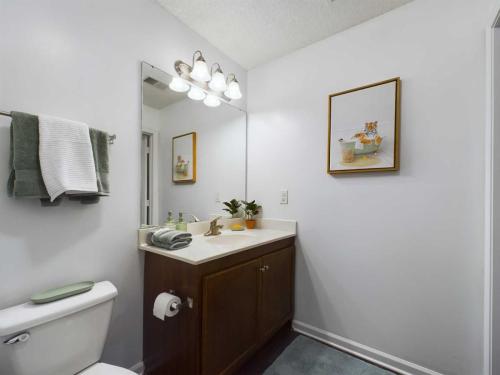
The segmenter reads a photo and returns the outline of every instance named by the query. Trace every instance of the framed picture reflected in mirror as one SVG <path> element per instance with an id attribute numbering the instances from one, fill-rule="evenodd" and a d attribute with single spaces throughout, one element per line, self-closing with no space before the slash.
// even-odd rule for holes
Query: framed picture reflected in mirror
<path id="1" fill-rule="evenodd" d="M 172 138 L 172 181 L 175 183 L 196 183 L 196 132 L 191 132 L 189 133 L 180 135 Z"/>
<path id="2" fill-rule="evenodd" d="M 399 171 L 400 104 L 401 81 L 399 77 L 388 80 L 333 94 L 329 96 L 328 151 L 328 163 L 327 172 L 334 175 L 339 174 L 367 172 Z"/>

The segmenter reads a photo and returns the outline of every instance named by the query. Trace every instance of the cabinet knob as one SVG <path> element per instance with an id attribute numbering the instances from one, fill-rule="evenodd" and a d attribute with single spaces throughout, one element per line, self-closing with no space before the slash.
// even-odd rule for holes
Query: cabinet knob
<path id="1" fill-rule="evenodd" d="M 262 272 L 266 272 L 265 271 L 269 270 L 269 266 L 267 265 L 265 265 L 263 266 L 258 269 Z"/>

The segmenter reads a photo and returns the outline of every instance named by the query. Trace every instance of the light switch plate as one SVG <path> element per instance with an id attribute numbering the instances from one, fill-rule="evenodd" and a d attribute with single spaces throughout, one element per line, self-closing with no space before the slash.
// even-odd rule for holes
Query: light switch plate
<path id="1" fill-rule="evenodd" d="M 283 204 L 288 204 L 288 190 L 281 190 L 281 196 L 280 203 Z"/>

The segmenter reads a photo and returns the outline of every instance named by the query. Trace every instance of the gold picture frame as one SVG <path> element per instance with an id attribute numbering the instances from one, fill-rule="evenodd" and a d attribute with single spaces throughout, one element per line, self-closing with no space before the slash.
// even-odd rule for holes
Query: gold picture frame
<path id="1" fill-rule="evenodd" d="M 332 175 L 371 172 L 399 171 L 400 167 L 400 147 L 401 79 L 398 77 L 329 95 L 328 128 L 328 146 L 327 173 Z M 383 133 L 379 132 L 379 127 L 383 127 Z M 395 89 L 392 95 L 392 85 Z M 382 116 L 382 121 L 377 117 Z M 389 108 L 392 104 L 394 108 Z M 349 97 L 348 94 L 354 94 Z"/>
<path id="2" fill-rule="evenodd" d="M 195 183 L 196 181 L 196 148 L 197 137 L 196 132 L 192 132 L 184 134 L 172 138 L 172 182 L 176 184 Z"/>

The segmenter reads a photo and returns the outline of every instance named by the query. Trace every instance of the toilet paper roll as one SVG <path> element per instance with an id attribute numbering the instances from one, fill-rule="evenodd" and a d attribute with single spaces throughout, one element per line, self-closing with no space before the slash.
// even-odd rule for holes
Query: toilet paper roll
<path id="1" fill-rule="evenodd" d="M 175 316 L 178 312 L 178 310 L 172 308 L 172 303 L 176 303 L 180 304 L 181 302 L 180 298 L 174 295 L 164 292 L 156 297 L 153 308 L 153 315 L 159 319 L 165 320 L 165 316 L 170 317 Z"/>

